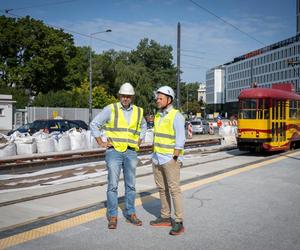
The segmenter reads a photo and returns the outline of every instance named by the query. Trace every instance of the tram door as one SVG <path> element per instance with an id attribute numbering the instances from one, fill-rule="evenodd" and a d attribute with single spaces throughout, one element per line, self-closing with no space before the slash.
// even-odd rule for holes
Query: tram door
<path id="1" fill-rule="evenodd" d="M 272 100 L 272 114 L 271 118 L 272 136 L 272 141 L 275 142 L 282 142 L 286 140 L 286 101 L 282 100 Z"/>

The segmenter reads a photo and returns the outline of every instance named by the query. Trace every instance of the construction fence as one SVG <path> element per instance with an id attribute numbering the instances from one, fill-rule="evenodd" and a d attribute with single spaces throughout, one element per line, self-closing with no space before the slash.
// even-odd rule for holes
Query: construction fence
<path id="1" fill-rule="evenodd" d="M 50 107 L 26 107 L 26 109 L 19 110 L 15 110 L 14 118 L 14 123 L 15 127 L 23 125 L 23 124 L 33 122 L 34 120 L 43 119 L 50 119 L 59 118 L 73 120 L 82 120 L 86 122 L 88 125 L 89 121 L 89 109 L 87 108 L 70 108 Z M 92 112 L 92 116 L 93 118 L 102 110 L 100 109 L 93 109 Z"/>

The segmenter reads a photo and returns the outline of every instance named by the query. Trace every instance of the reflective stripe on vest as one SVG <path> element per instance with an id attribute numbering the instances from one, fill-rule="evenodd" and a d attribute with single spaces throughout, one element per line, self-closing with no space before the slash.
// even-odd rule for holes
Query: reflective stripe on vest
<path id="1" fill-rule="evenodd" d="M 166 116 L 161 118 L 160 114 L 156 114 L 154 124 L 154 152 L 160 153 L 163 154 L 172 154 L 174 153 L 175 143 L 175 132 L 173 126 L 174 120 L 178 110 L 174 109 L 172 109 Z M 181 150 L 180 154 L 182 155 L 183 154 L 183 150 Z"/>
<path id="2" fill-rule="evenodd" d="M 105 128 L 106 134 L 108 141 L 112 143 L 112 144 L 116 151 L 122 152 L 126 151 L 128 146 L 134 148 L 136 151 L 139 150 L 138 143 L 141 131 L 141 124 L 143 116 L 143 109 L 134 105 L 132 111 L 129 126 L 123 112 L 121 109 L 120 103 L 116 103 L 111 105 L 111 117 L 110 121 L 106 124 Z"/>

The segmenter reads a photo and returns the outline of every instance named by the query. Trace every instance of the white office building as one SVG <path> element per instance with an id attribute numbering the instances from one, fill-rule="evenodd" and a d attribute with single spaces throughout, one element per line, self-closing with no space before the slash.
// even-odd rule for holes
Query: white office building
<path id="1" fill-rule="evenodd" d="M 235 58 L 230 62 L 207 71 L 206 76 L 206 96 L 208 107 L 207 112 L 229 112 L 229 114 L 236 114 L 238 109 L 237 104 L 240 91 L 252 87 L 254 83 L 259 87 L 270 87 L 275 83 L 293 83 L 296 92 L 300 94 L 300 0 L 297 0 L 296 11 L 296 35 L 292 37 L 248 53 Z"/>
<path id="2" fill-rule="evenodd" d="M 209 104 L 224 104 L 224 93 L 225 87 L 224 89 L 225 83 L 225 77 L 224 79 L 225 74 L 225 70 L 224 66 L 218 66 L 207 71 L 206 76 L 206 103 Z"/>
<path id="3" fill-rule="evenodd" d="M 247 88 L 252 87 L 253 83 L 256 83 L 258 87 L 270 87 L 275 83 L 282 83 L 289 82 L 293 83 L 296 91 L 300 93 L 299 76 L 299 66 L 298 62 L 300 61 L 300 35 L 295 36 L 290 38 L 251 52 L 236 58 L 231 62 L 227 63 L 225 66 L 226 103 L 237 102 L 240 91 Z"/>

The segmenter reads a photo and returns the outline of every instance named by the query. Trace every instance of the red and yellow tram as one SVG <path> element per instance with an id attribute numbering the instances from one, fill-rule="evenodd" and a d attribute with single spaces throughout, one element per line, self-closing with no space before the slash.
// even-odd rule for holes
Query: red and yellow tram
<path id="1" fill-rule="evenodd" d="M 289 84 L 275 84 L 270 88 L 253 88 L 242 90 L 239 96 L 239 111 L 238 130 L 237 145 L 240 150 L 259 151 L 277 151 L 288 150 L 299 146 L 300 140 L 300 95 L 296 94 L 293 89 L 293 85 L 288 83 Z"/>

